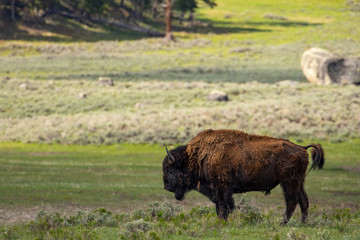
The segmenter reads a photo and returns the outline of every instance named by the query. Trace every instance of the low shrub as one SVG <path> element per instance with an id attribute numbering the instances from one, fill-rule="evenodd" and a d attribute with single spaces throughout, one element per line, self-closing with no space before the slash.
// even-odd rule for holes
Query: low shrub
<path id="1" fill-rule="evenodd" d="M 124 226 L 125 230 L 120 236 L 121 239 L 143 239 L 148 235 L 144 235 L 150 230 L 153 228 L 152 224 L 142 219 L 138 219 L 130 222 L 127 222 Z M 153 231 L 152 234 L 150 234 L 152 238 L 155 236 Z"/>
<path id="2" fill-rule="evenodd" d="M 115 216 L 113 216 L 111 212 L 103 208 L 100 208 L 91 212 L 90 212 L 79 210 L 78 209 L 77 214 L 66 219 L 66 222 L 71 225 L 81 225 L 87 227 L 87 226 L 96 227 L 105 226 L 109 227 L 113 227 L 118 226 L 118 222 Z"/>
<path id="3" fill-rule="evenodd" d="M 114 227 L 118 226 L 119 222 L 116 215 L 114 215 L 109 211 L 103 208 L 100 208 L 90 212 L 79 210 L 77 211 L 76 215 L 65 217 L 61 217 L 60 213 L 49 213 L 42 210 L 38 214 L 34 221 L 28 222 L 28 228 L 34 235 L 43 237 L 48 235 L 55 236 L 66 236 L 70 237 L 72 232 L 74 232 L 74 229 L 78 229 L 79 234 L 84 235 L 92 235 L 93 237 L 97 234 L 91 229 L 98 227 Z"/>
<path id="4" fill-rule="evenodd" d="M 140 218 L 147 219 L 154 219 L 165 220 L 169 220 L 177 215 L 183 211 L 181 207 L 178 205 L 172 203 L 172 202 L 168 201 L 160 202 L 157 201 L 150 203 L 146 209 L 145 210 L 139 209 L 136 210 L 131 214 L 134 219 L 142 219 Z"/>

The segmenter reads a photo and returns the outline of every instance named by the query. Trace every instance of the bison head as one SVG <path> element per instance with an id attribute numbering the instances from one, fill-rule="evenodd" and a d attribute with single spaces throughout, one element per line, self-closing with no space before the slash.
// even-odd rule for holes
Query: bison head
<path id="1" fill-rule="evenodd" d="M 163 161 L 163 173 L 164 189 L 171 192 L 175 193 L 175 198 L 178 200 L 183 200 L 186 193 L 192 189 L 192 179 L 187 167 L 188 163 L 188 156 L 186 152 L 186 146 L 179 146 L 179 147 L 169 152 L 166 147 L 167 154 Z"/>

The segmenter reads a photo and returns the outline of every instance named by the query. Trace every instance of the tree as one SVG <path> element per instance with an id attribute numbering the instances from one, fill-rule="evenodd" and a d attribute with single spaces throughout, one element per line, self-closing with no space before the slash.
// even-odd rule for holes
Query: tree
<path id="1" fill-rule="evenodd" d="M 166 26 L 166 30 L 165 41 L 168 42 L 175 39 L 172 33 L 171 17 L 172 13 L 172 5 L 171 0 L 166 0 L 165 20 Z"/>
<path id="2" fill-rule="evenodd" d="M 82 8 L 86 9 L 87 13 L 91 14 L 98 13 L 102 13 L 104 9 L 105 5 L 107 1 L 108 0 L 87 0 L 82 2 L 81 7 Z"/>
<path id="3" fill-rule="evenodd" d="M 198 1 L 196 0 L 174 0 L 174 9 L 183 12 L 188 12 L 195 11 L 196 8 L 198 8 Z M 202 0 L 203 2 L 212 8 L 216 6 L 217 5 L 214 0 Z"/>
<path id="4" fill-rule="evenodd" d="M 137 19 L 141 19 L 143 16 L 143 12 L 151 7 L 151 2 L 154 0 L 131 0 L 131 2 L 134 8 L 135 16 Z"/>
<path id="5" fill-rule="evenodd" d="M 193 19 L 193 14 L 196 8 L 198 8 L 198 1 L 196 0 L 174 0 L 174 9 L 181 11 L 181 16 L 180 21 L 182 21 L 183 17 L 184 16 L 186 12 L 190 12 L 190 16 L 189 19 L 192 23 Z M 174 40 L 174 38 L 171 31 L 171 23 L 172 9 L 171 0 L 166 0 L 165 20 L 166 24 L 166 35 L 165 37 L 166 41 Z M 216 6 L 215 0 L 201 0 L 205 3 L 212 8 Z"/>
<path id="6" fill-rule="evenodd" d="M 99 14 L 103 12 L 106 4 L 109 1 L 107 0 L 67 0 L 66 3 L 66 4 L 69 9 L 82 15 L 88 16 L 92 14 Z"/>
<path id="7" fill-rule="evenodd" d="M 16 21 L 15 12 L 15 0 L 11 0 L 11 20 L 15 22 Z"/>
<path id="8" fill-rule="evenodd" d="M 208 5 L 208 6 L 212 8 L 218 5 L 216 3 L 214 0 L 201 0 Z"/>
<path id="9" fill-rule="evenodd" d="M 194 0 L 175 0 L 174 5 L 174 9 L 175 9 L 181 12 L 180 18 L 180 22 L 181 24 L 184 19 L 185 13 L 189 11 L 189 12 L 193 12 L 198 6 L 197 7 L 197 2 Z"/>
<path id="10" fill-rule="evenodd" d="M 28 23 L 41 22 L 44 18 L 53 14 L 57 14 L 65 17 L 82 21 L 81 19 L 94 20 L 95 14 L 104 14 L 108 16 L 114 13 L 115 9 L 121 8 L 127 12 L 129 17 L 127 19 L 131 17 L 141 19 L 145 11 L 151 12 L 154 19 L 157 15 L 161 6 L 165 6 L 165 12 L 166 34 L 165 38 L 167 41 L 174 40 L 174 37 L 172 33 L 172 13 L 173 9 L 181 12 L 183 17 L 186 12 L 190 12 L 190 17 L 198 7 L 198 3 L 201 1 L 212 7 L 216 5 L 215 0 L 126 0 L 128 1 L 122 0 L 0 0 L 0 30 L 4 32 L 3 29 L 8 30 L 16 29 L 18 22 L 16 21 L 24 21 Z"/>

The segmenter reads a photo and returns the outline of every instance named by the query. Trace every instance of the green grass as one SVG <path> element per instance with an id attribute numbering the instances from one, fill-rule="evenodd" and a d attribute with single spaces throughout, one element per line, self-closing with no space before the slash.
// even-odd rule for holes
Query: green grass
<path id="1" fill-rule="evenodd" d="M 106 146 L 73 146 L 37 144 L 0 143 L 1 167 L 1 204 L 5 207 L 29 207 L 39 205 L 75 205 L 79 207 L 84 206 L 103 206 L 120 209 L 143 203 L 150 200 L 160 200 L 173 195 L 163 190 L 161 164 L 164 157 L 164 147 L 155 145 L 133 145 L 125 144 Z M 325 206 L 330 206 L 342 203 L 358 208 L 359 198 L 359 166 L 360 162 L 357 156 L 360 150 L 358 139 L 344 143 L 321 142 L 325 150 L 326 164 L 324 171 L 314 171 L 308 175 L 306 184 L 310 198 L 314 201 L 321 203 Z M 260 200 L 260 204 L 267 204 L 269 198 L 254 192 L 255 202 Z M 272 194 L 282 201 L 282 194 L 279 188 Z M 194 198 L 198 200 L 204 198 L 194 192 L 189 199 Z"/>
<path id="2" fill-rule="evenodd" d="M 4 143 L 1 146 L 1 193 L 3 206 L 18 206 L 27 207 L 39 204 L 72 205 L 82 206 L 84 202 L 90 206 L 100 206 L 105 205 L 125 208 L 132 202 L 138 203 L 146 198 L 153 199 L 163 198 L 162 192 L 154 190 L 160 188 L 161 180 L 160 176 L 161 170 L 159 166 L 160 147 L 124 145 L 103 147 L 89 146 L 85 147 L 53 145 L 24 145 L 12 143 L 8 144 Z"/>
<path id="3" fill-rule="evenodd" d="M 230 239 L 235 239 L 240 236 L 245 239 L 259 239 L 263 237 L 277 239 L 298 239 L 294 237 L 317 239 L 327 236 L 333 239 L 357 239 L 358 234 L 360 193 L 359 170 L 360 162 L 357 157 L 360 152 L 358 140 L 340 143 L 320 142 L 324 146 L 326 160 L 324 170 L 311 172 L 306 179 L 305 188 L 309 196 L 311 209 L 308 224 L 300 224 L 299 208 L 287 227 L 278 226 L 285 207 L 280 187 L 273 190 L 269 197 L 259 193 L 249 193 L 245 195 L 235 195 L 236 204 L 241 208 L 230 215 L 229 223 L 222 223 L 217 220 L 213 204 L 196 192 L 191 192 L 183 202 L 176 202 L 173 195 L 163 190 L 161 165 L 165 152 L 163 147 L 155 145 L 133 145 L 125 144 L 106 146 L 73 146 L 36 144 L 0 143 L 0 163 L 1 167 L 0 192 L 0 204 L 2 211 L 1 238 L 10 239 L 6 236 L 19 236 L 23 239 L 31 239 L 36 236 L 48 239 L 90 234 L 89 239 L 121 237 L 120 235 L 151 239 L 152 234 L 164 239 L 180 239 L 192 237 L 215 239 L 225 236 Z M 138 219 L 143 219 L 150 230 L 143 232 L 137 227 L 131 229 L 130 224 L 139 224 Z M 5 221 L 9 224 L 15 212 L 20 223 L 26 220 L 27 224 L 4 225 Z M 106 208 L 114 214 L 99 214 L 91 211 L 98 208 Z M 181 204 L 183 210 L 168 209 L 173 204 L 168 200 Z M 146 206 L 149 202 L 160 201 L 159 205 Z M 40 213 L 37 220 L 33 220 L 41 209 L 45 209 L 46 213 Z M 83 213 L 76 213 L 77 209 L 88 209 Z M 54 215 L 55 211 L 62 215 Z"/>

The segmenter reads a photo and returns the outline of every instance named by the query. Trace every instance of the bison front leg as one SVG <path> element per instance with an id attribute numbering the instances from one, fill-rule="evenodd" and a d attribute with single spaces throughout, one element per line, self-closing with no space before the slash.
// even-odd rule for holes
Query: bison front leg
<path id="1" fill-rule="evenodd" d="M 226 204 L 226 203 L 222 201 L 218 201 L 216 204 L 216 211 L 219 219 L 221 219 L 227 221 L 228 216 L 229 214 L 233 209 L 229 208 L 231 207 Z"/>
<path id="2" fill-rule="evenodd" d="M 226 188 L 221 187 L 217 187 L 215 188 L 216 196 L 216 211 L 219 218 L 224 220 L 227 221 L 228 216 L 230 212 L 232 212 L 235 207 L 234 200 L 232 196 L 232 191 L 231 191 Z"/>

